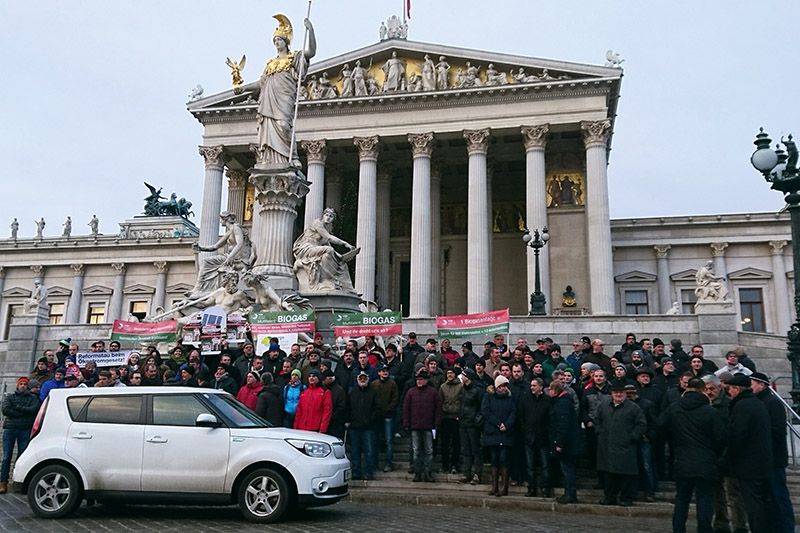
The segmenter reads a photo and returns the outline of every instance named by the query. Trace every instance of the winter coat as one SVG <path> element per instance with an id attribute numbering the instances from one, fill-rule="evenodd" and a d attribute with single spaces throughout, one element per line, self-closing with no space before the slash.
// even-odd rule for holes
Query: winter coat
<path id="1" fill-rule="evenodd" d="M 439 389 L 439 394 L 441 398 L 443 418 L 452 419 L 457 419 L 460 414 L 463 391 L 463 386 L 459 379 L 454 379 L 451 381 L 445 381 Z"/>
<path id="2" fill-rule="evenodd" d="M 314 431 L 322 433 L 326 433 L 332 414 L 332 401 L 330 392 L 319 385 L 309 385 L 301 394 L 298 402 L 294 420 L 294 429 L 303 430 Z"/>
<path id="3" fill-rule="evenodd" d="M 377 397 L 377 407 L 379 416 L 383 418 L 389 418 L 393 416 L 396 410 L 399 400 L 399 396 L 398 385 L 390 378 L 385 381 L 379 379 L 371 383 L 370 386 L 376 393 Z"/>
<path id="4" fill-rule="evenodd" d="M 470 386 L 462 385 L 462 396 L 460 405 L 459 420 L 460 426 L 466 428 L 482 428 L 482 421 L 480 413 L 482 401 L 485 391 L 484 387 L 479 383 L 470 383 Z"/>
<path id="5" fill-rule="evenodd" d="M 786 412 L 782 404 L 773 394 L 769 389 L 765 389 L 756 395 L 765 405 L 769 414 L 771 431 L 773 468 L 786 468 L 788 465 L 787 430 L 786 422 L 787 422 Z"/>
<path id="6" fill-rule="evenodd" d="M 670 435 L 675 457 L 674 472 L 675 478 L 699 478 L 709 480 L 717 479 L 719 475 L 717 463 L 726 443 L 726 433 L 724 423 L 705 395 L 701 393 L 689 391 L 679 400 L 671 405 L 658 419 L 658 427 L 662 433 Z"/>
<path id="7" fill-rule="evenodd" d="M 291 414 L 295 414 L 296 412 L 300 397 L 306 386 L 299 381 L 296 385 L 287 384 L 283 389 L 283 404 L 285 413 Z"/>
<path id="8" fill-rule="evenodd" d="M 239 401 L 252 410 L 256 409 L 259 394 L 263 388 L 263 384 L 258 382 L 251 384 L 246 384 L 240 388 L 236 397 Z"/>
<path id="9" fill-rule="evenodd" d="M 548 431 L 550 404 L 550 397 L 544 393 L 537 396 L 529 392 L 520 398 L 518 403 L 517 422 L 518 430 L 522 430 L 524 437 L 525 443 L 529 445 L 548 446 Z"/>
<path id="10" fill-rule="evenodd" d="M 620 404 L 615 406 L 610 398 L 600 404 L 595 423 L 595 431 L 598 435 L 597 450 L 597 470 L 612 473 L 626 475 L 638 475 L 637 447 L 647 429 L 647 425 L 644 413 L 634 402 L 627 400 Z"/>
<path id="11" fill-rule="evenodd" d="M 481 411 L 484 420 L 483 431 L 483 446 L 513 446 L 514 440 L 514 429 L 516 418 L 516 409 L 514 401 L 510 394 L 501 394 L 497 392 L 485 395 L 482 402 Z M 506 429 L 504 432 L 499 429 L 500 424 L 504 425 Z"/>
<path id="12" fill-rule="evenodd" d="M 345 424 L 347 413 L 347 393 L 339 384 L 334 382 L 328 389 L 331 395 L 332 411 L 331 417 L 327 433 L 340 438 L 344 438 Z"/>
<path id="13" fill-rule="evenodd" d="M 354 384 L 355 382 L 355 378 L 352 378 L 353 374 L 353 370 L 358 366 L 357 363 L 353 363 L 353 366 L 348 367 L 343 363 L 339 363 L 341 364 L 337 364 L 335 371 L 334 369 L 335 380 L 345 391 L 349 389 L 351 382 L 351 377 Z"/>
<path id="14" fill-rule="evenodd" d="M 273 384 L 265 387 L 259 392 L 255 410 L 257 414 L 269 422 L 274 426 L 281 426 L 283 418 L 283 405 L 282 390 L 280 386 Z"/>
<path id="15" fill-rule="evenodd" d="M 640 385 L 637 383 L 639 397 L 646 399 L 654 405 L 657 415 L 660 410 L 663 399 L 663 392 L 657 387 L 652 384 L 652 383 L 645 386 Z"/>
<path id="16" fill-rule="evenodd" d="M 362 368 L 357 362 L 353 367 L 351 374 L 350 385 L 350 389 L 357 387 L 357 377 L 362 371 L 367 373 L 369 380 L 369 384 L 378 379 L 377 371 L 374 366 L 368 364 L 365 368 Z"/>
<path id="17" fill-rule="evenodd" d="M 586 389 L 581 399 L 581 418 L 584 423 L 591 422 L 594 424 L 596 423 L 597 413 L 602 402 L 610 400 L 610 388 L 607 382 L 599 389 L 597 385 L 593 385 Z"/>
<path id="18" fill-rule="evenodd" d="M 553 357 L 548 357 L 542 364 L 545 376 L 547 380 L 550 380 L 554 371 L 557 369 L 558 365 L 563 364 L 567 365 L 566 359 L 560 356 L 556 359 L 551 358 Z"/>
<path id="19" fill-rule="evenodd" d="M 377 418 L 378 414 L 377 404 L 378 400 L 376 392 L 373 388 L 368 385 L 363 387 L 357 385 L 350 390 L 348 394 L 348 400 L 347 419 L 352 429 L 372 429 Z"/>
<path id="20" fill-rule="evenodd" d="M 44 401 L 47 397 L 50 391 L 50 390 L 64 388 L 65 386 L 64 380 L 57 381 L 53 378 L 43 383 L 40 389 L 39 396 L 40 401 Z"/>
<path id="21" fill-rule="evenodd" d="M 732 445 L 727 448 L 727 464 L 730 476 L 745 479 L 770 479 L 773 461 L 772 452 L 771 423 L 768 410 L 765 404 L 760 400 L 748 389 L 743 389 L 739 395 L 730 401 L 729 440 Z"/>
<path id="22" fill-rule="evenodd" d="M 665 395 L 668 390 L 673 388 L 677 388 L 679 379 L 678 374 L 674 372 L 672 374 L 664 375 L 662 371 L 658 370 L 656 373 L 652 381 L 651 380 L 652 385 L 656 387 Z"/>
<path id="23" fill-rule="evenodd" d="M 435 373 L 429 375 L 429 381 L 432 386 L 438 391 L 441 386 L 445 380 L 445 376 L 443 372 L 440 368 L 437 368 Z"/>
<path id="24" fill-rule="evenodd" d="M 239 384 L 231 377 L 226 373 L 221 378 L 212 380 L 212 385 L 214 389 L 220 390 L 224 390 L 232 395 L 236 396 L 239 390 Z M 144 386 L 144 379 L 143 384 Z"/>
<path id="25" fill-rule="evenodd" d="M 647 429 L 645 433 L 646 438 L 651 442 L 655 440 L 658 432 L 657 427 L 657 422 L 659 414 L 659 410 L 652 402 L 640 396 L 635 400 L 631 400 L 638 405 L 644 414 L 647 425 Z"/>
<path id="26" fill-rule="evenodd" d="M 403 411 L 402 415 L 403 427 L 413 430 L 431 430 L 441 425 L 442 416 L 441 399 L 437 391 L 427 382 L 422 388 L 415 386 L 406 393 L 403 405 Z"/>
<path id="27" fill-rule="evenodd" d="M 401 379 L 403 383 L 408 382 L 412 376 L 417 354 L 425 351 L 423 347 L 418 344 L 410 345 L 412 344 L 406 344 L 403 348 L 401 354 Z"/>
<path id="28" fill-rule="evenodd" d="M 23 392 L 17 390 L 6 395 L 2 402 L 2 413 L 5 417 L 3 427 L 7 429 L 17 429 L 28 430 L 32 428 L 33 424 L 41 403 L 37 395 L 27 390 Z"/>
<path id="29" fill-rule="evenodd" d="M 551 398 L 550 405 L 548 431 L 551 454 L 557 457 L 573 457 L 582 454 L 582 444 L 580 436 L 580 423 L 572 399 L 566 392 L 557 397 Z M 556 448 L 562 449 L 559 453 Z"/>
<path id="30" fill-rule="evenodd" d="M 398 357 L 394 357 L 391 361 L 384 361 L 384 365 L 389 371 L 389 377 L 399 385 L 403 384 L 402 383 L 402 372 L 401 363 Z"/>

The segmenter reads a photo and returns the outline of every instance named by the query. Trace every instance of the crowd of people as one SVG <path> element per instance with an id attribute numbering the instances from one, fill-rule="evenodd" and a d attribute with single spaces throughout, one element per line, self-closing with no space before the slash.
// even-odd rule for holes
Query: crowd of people
<path id="1" fill-rule="evenodd" d="M 558 503 L 577 503 L 577 465 L 588 467 L 596 487 L 603 490 L 602 505 L 630 506 L 638 499 L 654 502 L 661 480 L 675 480 L 674 532 L 685 531 L 690 501 L 695 494 L 699 531 L 794 531 L 794 515 L 784 473 L 788 463 L 786 416 L 782 402 L 771 391 L 769 377 L 759 371 L 741 347 L 728 351 L 721 366 L 706 358 L 701 344 L 685 351 L 680 340 L 638 339 L 631 333 L 617 350 L 607 350 L 602 339 L 576 338 L 567 351 L 545 336 L 530 347 L 523 337 L 510 347 L 499 334 L 476 351 L 471 342 L 463 342 L 458 352 L 447 339 L 428 338 L 423 346 L 411 332 L 401 345 L 376 343 L 376 338 L 349 339 L 341 351 L 331 348 L 318 333 L 307 346 L 291 345 L 287 353 L 274 338 L 263 355 L 257 355 L 252 342 L 223 347 L 218 355 L 203 355 L 196 347 L 177 345 L 164 356 L 154 347 L 131 353 L 125 365 L 98 369 L 90 359 L 82 369 L 75 362 L 81 347 L 65 338 L 56 350 L 46 350 L 29 376 L 18 378 L 16 390 L 3 399 L 4 429 L 0 492 L 6 492 L 12 449 L 23 450 L 40 403 L 54 388 L 178 385 L 226 390 L 273 425 L 326 433 L 346 440 L 351 459 L 353 479 L 374 479 L 382 455 L 384 472 L 395 470 L 394 442 L 404 431 L 411 439 L 409 470 L 415 482 L 431 482 L 437 471 L 460 475 L 461 483 L 490 482 L 490 495 L 507 496 L 510 484 L 527 486 L 526 496 L 553 497 L 556 485 L 565 487 Z M 106 352 L 104 340 L 92 344 L 91 351 Z M 110 342 L 107 351 L 120 351 L 120 343 Z M 486 461 L 491 465 L 487 481 L 483 472 Z"/>

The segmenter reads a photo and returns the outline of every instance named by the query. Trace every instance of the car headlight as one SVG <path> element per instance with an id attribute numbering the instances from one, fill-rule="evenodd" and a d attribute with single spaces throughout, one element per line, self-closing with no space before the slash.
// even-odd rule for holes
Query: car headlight
<path id="1" fill-rule="evenodd" d="M 327 457 L 332 451 L 331 446 L 326 443 L 322 442 L 291 439 L 287 439 L 286 442 L 287 442 L 301 452 L 311 457 L 320 458 Z"/>

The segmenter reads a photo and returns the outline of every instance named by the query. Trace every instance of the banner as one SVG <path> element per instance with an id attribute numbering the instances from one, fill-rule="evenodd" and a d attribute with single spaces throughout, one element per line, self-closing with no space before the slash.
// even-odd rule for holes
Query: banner
<path id="1" fill-rule="evenodd" d="M 155 344 L 161 342 L 171 343 L 176 342 L 177 334 L 177 322 L 173 320 L 151 323 L 144 323 L 115 320 L 112 329 L 111 340 L 122 342 L 150 344 Z"/>
<path id="2" fill-rule="evenodd" d="M 98 368 L 109 367 L 117 367 L 126 364 L 132 350 L 125 350 L 127 351 L 111 352 L 78 352 L 76 355 L 76 363 L 78 367 L 85 368 L 87 362 L 92 361 L 96 362 Z"/>
<path id="3" fill-rule="evenodd" d="M 311 311 L 275 312 L 269 312 L 263 311 L 249 314 L 249 320 L 252 334 L 271 334 L 275 336 L 292 333 L 314 333 L 316 316 L 313 310 Z"/>
<path id="4" fill-rule="evenodd" d="M 274 337 L 278 339 L 278 344 L 283 351 L 288 353 L 292 344 L 298 343 L 298 333 L 292 333 L 275 334 L 271 333 L 255 334 L 255 351 L 256 355 L 261 355 L 265 357 L 270 344 L 270 339 Z"/>
<path id="5" fill-rule="evenodd" d="M 220 306 L 213 306 L 207 308 L 202 311 L 201 320 L 201 334 L 215 334 L 227 328 L 227 311 Z"/>
<path id="6" fill-rule="evenodd" d="M 333 316 L 334 334 L 339 337 L 382 336 L 397 335 L 402 334 L 402 321 L 400 312 L 383 312 L 379 313 L 338 313 Z"/>
<path id="7" fill-rule="evenodd" d="M 437 324 L 438 336 L 443 337 L 443 336 L 461 338 L 486 335 L 497 333 L 507 333 L 509 330 L 509 309 L 465 315 L 441 316 L 437 317 Z"/>

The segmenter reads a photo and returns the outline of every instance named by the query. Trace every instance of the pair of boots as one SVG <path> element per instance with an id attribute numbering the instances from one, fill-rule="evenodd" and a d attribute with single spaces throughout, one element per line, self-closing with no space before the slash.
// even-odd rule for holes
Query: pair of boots
<path id="1" fill-rule="evenodd" d="M 508 495 L 509 483 L 509 476 L 507 467 L 500 468 L 496 467 L 492 467 L 491 472 L 491 480 L 492 488 L 488 495 L 493 495 L 499 497 Z M 503 484 L 502 491 L 499 487 L 499 478 L 501 475 L 503 479 Z"/>

